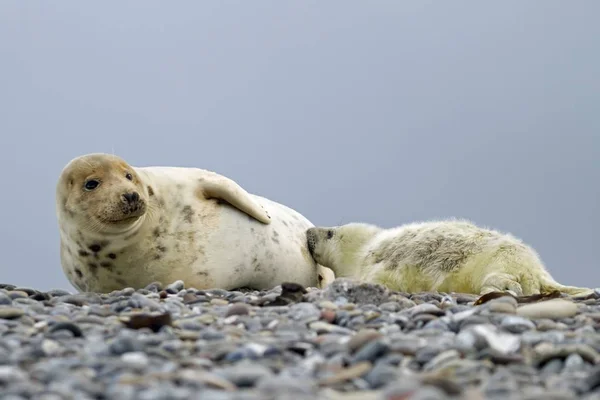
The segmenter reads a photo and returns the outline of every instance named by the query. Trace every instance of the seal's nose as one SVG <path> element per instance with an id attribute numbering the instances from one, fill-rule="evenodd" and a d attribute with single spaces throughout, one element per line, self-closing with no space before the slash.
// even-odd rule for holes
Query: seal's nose
<path id="1" fill-rule="evenodd" d="M 122 195 L 122 196 L 125 201 L 126 202 L 130 204 L 137 203 L 135 202 L 139 201 L 139 195 L 137 192 L 134 192 L 130 193 L 126 193 Z"/>

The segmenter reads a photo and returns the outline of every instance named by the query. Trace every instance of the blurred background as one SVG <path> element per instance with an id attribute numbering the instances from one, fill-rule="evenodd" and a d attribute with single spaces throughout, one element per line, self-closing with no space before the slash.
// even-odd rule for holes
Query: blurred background
<path id="1" fill-rule="evenodd" d="M 73 290 L 60 268 L 58 228 L 54 208 L 55 184 L 64 165 L 79 154 L 112 151 L 135 166 L 168 165 L 201 167 L 226 175 L 247 189 L 298 210 L 316 225 L 335 225 L 359 220 L 388 227 L 419 220 L 457 216 L 516 235 L 535 248 L 555 278 L 563 284 L 600 287 L 599 243 L 600 121 L 600 3 L 596 1 L 493 2 L 373 1 L 235 1 L 27 2 L 7 0 L 0 3 L 0 112 L 2 191 L 0 198 L 0 282 L 43 289 L 60 288 Z"/>

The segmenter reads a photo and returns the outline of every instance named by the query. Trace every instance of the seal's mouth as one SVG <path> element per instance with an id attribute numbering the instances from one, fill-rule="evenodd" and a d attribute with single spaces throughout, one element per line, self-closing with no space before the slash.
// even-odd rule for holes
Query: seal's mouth
<path id="1" fill-rule="evenodd" d="M 103 218 L 99 218 L 101 222 L 107 225 L 125 225 L 130 224 L 138 220 L 141 216 L 142 215 L 128 215 L 121 218 L 113 218 L 109 219 Z"/>
<path id="2" fill-rule="evenodd" d="M 145 203 L 141 202 L 138 202 L 122 208 L 120 215 L 112 215 L 111 218 L 101 218 L 101 221 L 107 224 L 118 225 L 130 223 L 134 222 L 138 219 L 145 214 L 146 208 Z"/>
<path id="3" fill-rule="evenodd" d="M 118 224 L 132 222 L 140 218 L 142 216 L 140 215 L 128 215 L 124 217 L 119 219 L 114 219 L 104 220 L 104 222 L 112 224 Z"/>

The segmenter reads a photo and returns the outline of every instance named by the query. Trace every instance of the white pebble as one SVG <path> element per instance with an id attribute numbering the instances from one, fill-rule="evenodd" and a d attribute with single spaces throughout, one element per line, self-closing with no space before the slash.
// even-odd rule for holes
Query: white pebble
<path id="1" fill-rule="evenodd" d="M 577 353 L 573 353 L 568 356 L 565 361 L 565 368 L 569 370 L 577 370 L 581 368 L 584 364 L 584 359 L 578 354 Z"/>
<path id="2" fill-rule="evenodd" d="M 47 356 L 50 356 L 55 355 L 59 353 L 61 349 L 61 347 L 57 341 L 47 339 L 42 342 L 41 347 L 44 352 Z"/>
<path id="3" fill-rule="evenodd" d="M 17 367 L 13 366 L 4 365 L 0 367 L 0 383 L 10 383 L 16 381 L 21 381 L 27 378 L 26 374 L 22 370 Z"/>
<path id="4" fill-rule="evenodd" d="M 533 319 L 541 319 L 545 318 L 554 319 L 558 319 L 571 317 L 577 314 L 578 306 L 576 303 L 562 299 L 553 299 L 536 303 L 523 305 L 517 309 L 517 314 L 520 316 Z"/>
<path id="5" fill-rule="evenodd" d="M 147 355 L 142 352 L 129 352 L 121 355 L 121 359 L 126 363 L 135 368 L 143 368 L 147 366 L 149 360 Z"/>
<path id="6" fill-rule="evenodd" d="M 494 325 L 488 324 L 483 324 L 479 325 L 476 325 L 471 328 L 476 334 L 485 339 L 490 347 L 502 354 L 508 354 L 516 352 L 520 347 L 521 341 L 519 336 L 509 333 L 499 331 Z"/>

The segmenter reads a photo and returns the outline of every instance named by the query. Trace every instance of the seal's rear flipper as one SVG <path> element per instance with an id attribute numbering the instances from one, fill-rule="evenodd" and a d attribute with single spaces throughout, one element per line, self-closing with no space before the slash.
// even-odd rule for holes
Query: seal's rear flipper
<path id="1" fill-rule="evenodd" d="M 590 294 L 594 293 L 594 289 L 581 287 L 569 286 L 563 285 L 550 278 L 545 278 L 541 284 L 542 290 L 549 292 L 549 291 L 556 290 L 571 296 L 586 296 Z"/>

